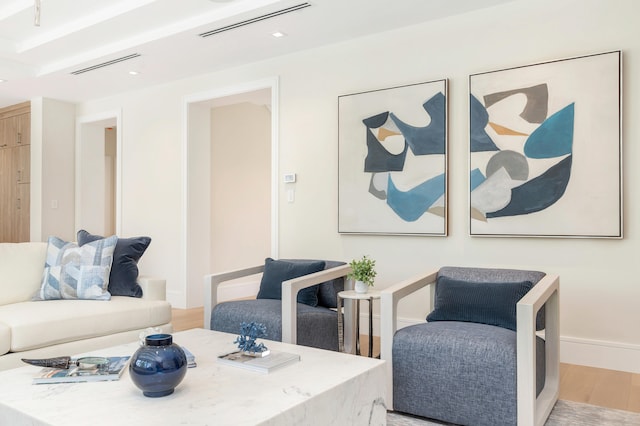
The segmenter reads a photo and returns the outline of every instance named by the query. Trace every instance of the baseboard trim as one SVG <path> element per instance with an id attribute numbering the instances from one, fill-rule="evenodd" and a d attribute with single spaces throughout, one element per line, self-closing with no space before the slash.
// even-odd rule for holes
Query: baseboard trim
<path id="1" fill-rule="evenodd" d="M 560 354 L 561 362 L 566 363 L 628 372 L 640 374 L 640 345 L 627 344 L 623 343 L 579 338 L 568 336 L 560 336 Z"/>
<path id="2" fill-rule="evenodd" d="M 573 364 L 640 374 L 640 345 L 580 338 L 568 336 L 560 336 L 560 361 L 564 363 Z M 398 329 L 408 326 L 422 323 L 422 321 L 409 318 L 397 318 Z M 360 320 L 360 329 L 362 335 L 368 333 L 368 314 L 361 311 Z M 374 336 L 380 336 L 380 315 L 374 315 Z"/>

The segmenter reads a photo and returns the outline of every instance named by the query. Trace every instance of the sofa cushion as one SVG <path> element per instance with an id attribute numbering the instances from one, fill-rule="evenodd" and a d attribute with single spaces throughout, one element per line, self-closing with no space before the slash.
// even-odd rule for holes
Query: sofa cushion
<path id="1" fill-rule="evenodd" d="M 11 327 L 11 351 L 16 352 L 89 338 L 109 335 L 115 333 L 162 325 L 171 322 L 171 307 L 168 302 L 119 296 L 113 296 L 110 301 L 98 302 L 87 300 L 55 300 L 44 302 L 24 302 L 0 306 L 0 322 Z"/>
<path id="2" fill-rule="evenodd" d="M 47 244 L 42 242 L 32 242 L 28 243 L 0 243 L 0 275 L 2 282 L 2 291 L 0 291 L 0 305 L 27 301 L 31 299 L 40 286 L 46 257 L 46 252 Z"/>
<path id="3" fill-rule="evenodd" d="M 11 331 L 8 325 L 0 322 L 0 355 L 7 353 L 10 349 L 11 345 Z"/>
<path id="4" fill-rule="evenodd" d="M 274 299 L 281 300 L 282 294 L 282 282 L 324 270 L 325 265 L 325 261 L 295 262 L 266 258 L 264 272 L 261 281 L 257 299 Z M 299 290 L 297 297 L 297 302 L 317 307 L 318 301 L 317 293 L 318 289 L 317 285 Z"/>
<path id="5" fill-rule="evenodd" d="M 112 296 L 121 296 L 142 297 L 142 290 L 137 281 L 139 273 L 137 263 L 145 252 L 151 242 L 151 238 L 144 236 L 139 237 L 123 238 L 119 237 L 115 249 L 113 262 L 109 278 L 108 290 Z M 77 239 L 80 246 L 104 238 L 101 236 L 91 234 L 85 230 L 81 230 L 77 232 Z"/>
<path id="6" fill-rule="evenodd" d="M 116 236 L 94 241 L 81 247 L 74 243 L 65 241 L 52 235 L 48 240 L 46 260 L 41 287 L 34 297 L 35 300 L 79 299 L 102 300 L 109 300 L 112 295 L 107 291 L 109 275 L 113 259 L 113 254 L 117 240 Z"/>

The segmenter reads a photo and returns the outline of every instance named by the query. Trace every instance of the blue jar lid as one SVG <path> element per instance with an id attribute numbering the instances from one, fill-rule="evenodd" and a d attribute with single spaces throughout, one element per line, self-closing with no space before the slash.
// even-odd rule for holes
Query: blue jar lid
<path id="1" fill-rule="evenodd" d="M 149 346 L 166 346 L 172 344 L 172 335 L 168 334 L 154 334 L 152 335 L 146 336 L 145 340 L 145 344 Z"/>

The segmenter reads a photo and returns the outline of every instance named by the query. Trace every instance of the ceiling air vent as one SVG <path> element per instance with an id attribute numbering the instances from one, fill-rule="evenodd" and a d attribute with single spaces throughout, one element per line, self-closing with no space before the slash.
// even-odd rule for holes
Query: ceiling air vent
<path id="1" fill-rule="evenodd" d="M 71 72 L 72 75 L 77 75 L 91 71 L 108 66 L 121 62 L 139 57 L 142 55 L 140 54 L 137 53 L 118 58 L 102 63 L 85 68 L 81 69 Z"/>
<path id="2" fill-rule="evenodd" d="M 233 24 L 199 34 L 202 38 L 207 37 L 230 30 L 244 26 L 261 21 L 285 14 L 306 8 L 312 5 L 306 2 L 294 6 L 253 18 Z"/>

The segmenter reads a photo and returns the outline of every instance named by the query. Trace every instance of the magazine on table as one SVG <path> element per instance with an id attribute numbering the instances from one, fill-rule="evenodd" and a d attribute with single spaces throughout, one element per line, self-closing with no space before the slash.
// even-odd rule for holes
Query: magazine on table
<path id="1" fill-rule="evenodd" d="M 119 380 L 131 356 L 121 356 L 119 357 L 106 357 L 109 361 L 108 366 L 102 371 L 98 368 L 91 369 L 81 368 L 77 366 L 73 366 L 67 369 L 46 367 L 41 370 L 33 379 L 33 384 L 73 383 L 82 382 L 108 381 Z"/>
<path id="2" fill-rule="evenodd" d="M 217 360 L 221 363 L 238 367 L 258 372 L 265 374 L 290 364 L 300 361 L 300 355 L 286 352 L 271 351 L 270 355 L 263 357 L 257 357 L 245 354 L 243 351 L 235 351 L 230 353 L 218 356 Z"/>

